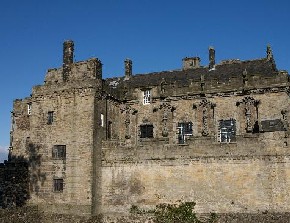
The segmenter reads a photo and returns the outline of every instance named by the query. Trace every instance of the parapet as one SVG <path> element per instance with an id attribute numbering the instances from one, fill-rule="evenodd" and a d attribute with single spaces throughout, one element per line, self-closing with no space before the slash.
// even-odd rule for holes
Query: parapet
<path id="1" fill-rule="evenodd" d="M 63 64 L 61 68 L 48 69 L 45 79 L 45 84 L 52 84 L 68 82 L 75 81 L 81 81 L 91 79 L 102 79 L 102 64 L 100 60 L 96 58 L 92 58 L 85 61 L 73 62 L 74 54 L 74 45 L 73 41 L 69 40 L 64 42 L 63 47 Z"/>
<path id="2" fill-rule="evenodd" d="M 47 72 L 45 79 L 45 84 L 51 84 L 68 82 L 75 81 L 81 81 L 91 79 L 102 79 L 102 66 L 101 61 L 96 58 L 94 58 L 84 61 L 77 62 L 70 65 L 70 70 L 69 75 L 68 77 L 64 79 L 63 76 L 63 68 L 59 68 L 49 69 Z"/>

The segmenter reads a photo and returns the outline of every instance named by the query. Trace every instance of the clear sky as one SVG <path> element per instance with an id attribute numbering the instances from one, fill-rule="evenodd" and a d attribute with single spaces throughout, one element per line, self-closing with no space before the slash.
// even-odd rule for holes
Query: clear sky
<path id="1" fill-rule="evenodd" d="M 265 57 L 267 44 L 271 44 L 278 69 L 290 70 L 290 0 L 284 0 L 205 0 L 201 1 L 189 0 L 81 0 L 1 0 L 0 5 L 0 56 L 1 70 L 0 117 L 0 161 L 6 157 L 9 142 L 10 120 L 10 113 L 14 99 L 30 96 L 32 86 L 42 84 L 48 68 L 60 67 L 62 63 L 62 44 L 64 40 L 71 39 L 75 41 L 75 61 L 84 60 L 93 57 L 99 58 L 103 64 L 103 77 L 121 76 L 124 72 L 123 62 L 125 58 L 133 59 L 133 73 L 146 73 L 154 71 L 168 70 L 181 68 L 181 59 L 187 56 L 200 56 L 203 65 L 208 65 L 208 47 L 213 46 L 216 50 L 216 61 L 227 59 L 238 59 L 245 60 Z"/>

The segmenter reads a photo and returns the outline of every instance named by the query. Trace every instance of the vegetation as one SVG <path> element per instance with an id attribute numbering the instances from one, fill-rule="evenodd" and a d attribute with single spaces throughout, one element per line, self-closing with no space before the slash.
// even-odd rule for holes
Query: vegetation
<path id="1" fill-rule="evenodd" d="M 204 222 L 213 223 L 217 220 L 217 215 L 213 213 L 209 216 L 211 217 L 205 221 L 199 220 L 195 213 L 193 211 L 194 207 L 196 203 L 194 202 L 180 202 L 182 203 L 174 204 L 158 204 L 154 210 L 145 211 L 134 205 L 130 208 L 130 213 L 135 214 L 144 214 L 149 213 L 153 214 L 153 219 L 155 223 L 181 223 L 179 222 L 186 223 L 200 223 Z"/>

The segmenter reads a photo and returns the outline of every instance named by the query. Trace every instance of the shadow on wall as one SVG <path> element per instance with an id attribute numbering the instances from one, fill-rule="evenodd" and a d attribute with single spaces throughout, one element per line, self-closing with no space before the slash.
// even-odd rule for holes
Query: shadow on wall
<path id="1" fill-rule="evenodd" d="M 41 156 L 39 153 L 39 146 L 37 146 L 32 143 L 26 143 L 27 156 L 11 156 L 11 154 L 8 155 L 8 160 L 5 160 L 4 163 L 0 163 L 0 208 L 20 207 L 26 204 L 26 202 L 30 197 L 30 192 L 35 191 L 33 192 L 39 193 L 39 185 L 44 183 L 46 177 L 44 173 L 42 173 L 40 168 L 41 164 Z"/>

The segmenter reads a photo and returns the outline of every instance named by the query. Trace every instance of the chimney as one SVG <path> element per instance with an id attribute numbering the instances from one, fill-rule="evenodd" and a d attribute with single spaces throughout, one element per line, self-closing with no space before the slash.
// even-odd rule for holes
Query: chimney
<path id="1" fill-rule="evenodd" d="M 273 53 L 270 45 L 267 45 L 267 60 L 273 60 Z"/>
<path id="2" fill-rule="evenodd" d="M 72 40 L 68 40 L 63 43 L 63 77 L 64 81 L 67 81 L 69 76 L 70 70 L 71 70 L 70 66 L 73 62 L 74 46 L 74 42 Z"/>
<path id="3" fill-rule="evenodd" d="M 183 63 L 183 70 L 191 69 L 195 68 L 199 68 L 200 66 L 200 61 L 201 61 L 199 57 L 189 57 L 191 58 L 186 57 L 182 59 Z"/>
<path id="4" fill-rule="evenodd" d="M 125 67 L 125 78 L 128 79 L 132 76 L 132 60 L 128 59 L 125 59 L 124 63 Z"/>
<path id="5" fill-rule="evenodd" d="M 215 49 L 213 47 L 209 47 L 209 69 L 213 69 L 215 65 Z"/>
<path id="6" fill-rule="evenodd" d="M 73 59 L 74 47 L 74 42 L 72 40 L 68 40 L 63 43 L 63 64 L 69 64 L 73 63 Z"/>

